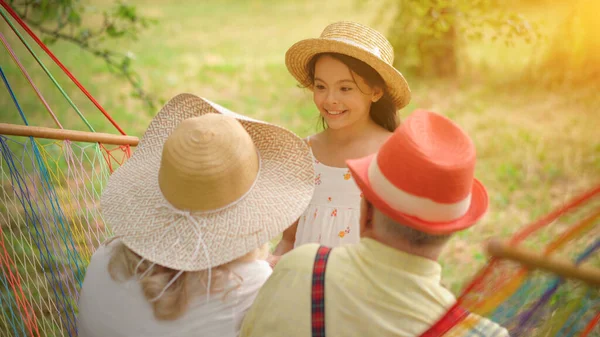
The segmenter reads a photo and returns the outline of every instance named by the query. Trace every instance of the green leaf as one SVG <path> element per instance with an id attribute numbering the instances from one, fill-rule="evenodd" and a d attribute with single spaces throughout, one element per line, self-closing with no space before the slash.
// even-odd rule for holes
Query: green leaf
<path id="1" fill-rule="evenodd" d="M 136 9 L 135 6 L 130 6 L 122 3 L 118 3 L 115 15 L 118 17 L 129 20 L 130 21 L 135 22 L 137 19 Z"/>
<path id="2" fill-rule="evenodd" d="M 123 36 L 125 33 L 124 31 L 120 30 L 117 29 L 113 24 L 109 24 L 106 29 L 106 33 L 111 37 L 116 38 Z"/>
<path id="3" fill-rule="evenodd" d="M 68 22 L 70 22 L 72 24 L 79 26 L 81 23 L 81 17 L 80 13 L 73 9 L 74 8 L 69 8 L 68 17 Z"/>
<path id="4" fill-rule="evenodd" d="M 47 45 L 51 45 L 55 43 L 56 43 L 57 39 L 54 37 L 49 36 L 45 36 L 42 38 L 42 42 Z"/>

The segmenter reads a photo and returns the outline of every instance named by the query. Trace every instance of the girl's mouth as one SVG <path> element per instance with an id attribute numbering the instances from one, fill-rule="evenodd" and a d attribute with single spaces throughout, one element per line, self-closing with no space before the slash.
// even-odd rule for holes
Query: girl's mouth
<path id="1" fill-rule="evenodd" d="M 342 115 L 348 111 L 346 110 L 326 110 L 327 114 L 331 116 L 338 116 Z"/>

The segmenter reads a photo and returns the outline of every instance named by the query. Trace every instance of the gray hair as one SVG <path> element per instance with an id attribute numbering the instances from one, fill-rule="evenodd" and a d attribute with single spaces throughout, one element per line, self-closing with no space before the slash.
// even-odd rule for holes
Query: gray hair
<path id="1" fill-rule="evenodd" d="M 390 218 L 375 208 L 374 211 L 374 221 L 381 231 L 386 235 L 401 238 L 409 242 L 412 246 L 419 247 L 440 245 L 446 242 L 450 239 L 451 235 L 452 234 L 438 235 L 426 233 L 401 224 Z"/>

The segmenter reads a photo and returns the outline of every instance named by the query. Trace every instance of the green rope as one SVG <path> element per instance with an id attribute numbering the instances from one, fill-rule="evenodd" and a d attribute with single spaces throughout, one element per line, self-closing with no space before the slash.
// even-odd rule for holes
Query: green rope
<path id="1" fill-rule="evenodd" d="M 11 26 L 12 30 L 16 33 L 19 38 L 33 56 L 35 59 L 65 98 L 69 103 L 75 110 L 84 123 L 86 124 L 90 131 L 95 132 L 94 128 L 91 125 L 83 115 L 77 107 L 45 66 L 32 49 L 8 17 L 8 16 L 4 9 L 0 7 L 0 13 L 7 23 Z"/>

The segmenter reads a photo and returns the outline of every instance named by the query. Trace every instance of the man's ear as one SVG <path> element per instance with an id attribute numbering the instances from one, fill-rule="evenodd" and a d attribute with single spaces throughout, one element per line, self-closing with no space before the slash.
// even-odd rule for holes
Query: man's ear
<path id="1" fill-rule="evenodd" d="M 367 202 L 367 212 L 366 227 L 370 229 L 374 228 L 373 227 L 374 209 L 373 205 L 371 203 Z"/>
<path id="2" fill-rule="evenodd" d="M 360 224 L 360 237 L 371 237 L 373 230 L 373 217 L 374 209 L 371 203 L 369 203 L 364 197 L 361 201 Z"/>

